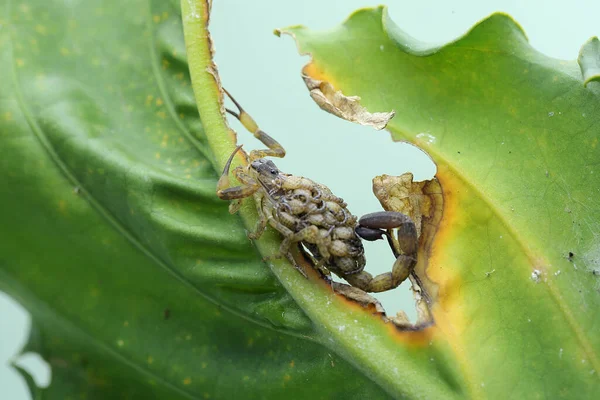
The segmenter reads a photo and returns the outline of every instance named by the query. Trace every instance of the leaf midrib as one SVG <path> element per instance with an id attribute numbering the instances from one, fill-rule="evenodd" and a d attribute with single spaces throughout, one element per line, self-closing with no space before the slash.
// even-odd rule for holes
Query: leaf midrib
<path id="1" fill-rule="evenodd" d="M 12 67 L 11 74 L 17 101 L 27 123 L 49 157 L 73 186 L 79 188 L 80 194 L 100 215 L 105 220 L 119 233 L 152 261 L 170 274 L 177 280 L 197 294 L 218 307 L 231 313 L 236 316 L 270 330 L 297 338 L 320 343 L 310 336 L 287 329 L 280 328 L 246 314 L 228 305 L 221 303 L 215 298 L 205 293 L 161 259 L 145 246 L 130 232 L 106 209 L 90 193 L 85 187 L 75 176 L 57 154 L 46 136 L 35 120 L 25 101 L 19 82 L 14 54 L 12 22 L 9 18 L 9 39 L 8 43 Z M 7 15 L 10 16 L 12 1 L 7 1 Z M 165 101 L 172 102 L 169 97 L 165 96 Z M 170 117 L 176 119 L 173 113 Z M 198 148 L 194 146 L 199 152 Z"/>

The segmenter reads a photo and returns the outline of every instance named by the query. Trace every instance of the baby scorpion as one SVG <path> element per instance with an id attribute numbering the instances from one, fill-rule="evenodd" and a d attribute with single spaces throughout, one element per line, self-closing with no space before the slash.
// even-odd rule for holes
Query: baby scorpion
<path id="1" fill-rule="evenodd" d="M 268 149 L 251 151 L 248 158 L 248 166 L 234 168 L 233 173 L 241 185 L 231 187 L 229 179 L 230 166 L 234 156 L 242 146 L 237 146 L 227 161 L 217 185 L 217 196 L 224 200 L 234 200 L 230 205 L 230 212 L 234 213 L 239 209 L 241 199 L 254 195 L 259 220 L 254 231 L 247 235 L 252 239 L 259 239 L 268 224 L 283 236 L 279 256 L 286 256 L 301 273 L 306 276 L 294 260 L 290 252 L 291 246 L 298 245 L 309 253 L 315 268 L 331 282 L 331 271 L 354 287 L 366 292 L 381 292 L 395 288 L 409 276 L 416 264 L 417 234 L 414 222 L 407 216 L 398 212 L 384 211 L 367 214 L 358 220 L 347 208 L 347 204 L 340 198 L 334 195 L 329 188 L 310 179 L 281 172 L 268 157 L 285 157 L 285 149 L 275 140 L 259 128 L 257 123 L 225 89 L 225 92 L 239 111 L 225 110 L 241 122 L 243 126 L 265 145 Z M 369 241 L 382 239 L 385 235 L 397 258 L 391 272 L 383 273 L 374 277 L 364 270 L 366 262 L 361 238 Z"/>

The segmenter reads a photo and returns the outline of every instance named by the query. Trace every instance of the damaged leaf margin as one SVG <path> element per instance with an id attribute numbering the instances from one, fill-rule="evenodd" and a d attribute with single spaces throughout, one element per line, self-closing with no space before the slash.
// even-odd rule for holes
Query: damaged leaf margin
<path id="1" fill-rule="evenodd" d="M 333 84 L 329 81 L 323 78 L 319 78 L 312 63 L 309 63 L 303 67 L 301 75 L 309 91 L 310 96 L 321 109 L 342 119 L 365 126 L 371 126 L 378 130 L 385 129 L 390 120 L 395 116 L 395 111 L 383 112 L 370 112 L 360 104 L 361 97 L 357 96 L 347 96 L 340 90 L 336 90 Z M 278 36 L 282 34 L 286 34 L 290 36 L 297 42 L 293 33 L 282 29 L 278 29 L 273 32 Z M 305 54 L 310 56 L 310 53 L 302 53 Z"/>
<path id="2" fill-rule="evenodd" d="M 185 37 L 193 87 L 200 115 L 206 122 L 206 135 L 215 158 L 213 167 L 220 172 L 236 145 L 236 133 L 228 126 L 224 110 L 222 89 L 218 71 L 211 58 L 199 57 L 199 55 L 213 54 L 209 32 L 206 28 L 210 3 L 202 0 L 183 0 L 181 3 Z M 304 311 L 308 313 L 312 320 L 320 322 L 324 327 L 337 323 L 331 314 L 322 318 L 319 314 L 325 309 L 312 295 L 314 291 L 318 291 L 326 305 L 330 305 L 333 298 L 339 299 L 338 307 L 344 311 L 342 317 L 348 317 L 347 302 L 342 298 L 334 294 L 329 286 L 319 280 L 311 265 L 305 268 L 313 277 L 307 280 L 300 274 L 285 260 L 271 259 L 268 264 L 280 281 Z M 281 240 L 278 233 L 268 229 L 255 244 L 260 253 L 268 257 L 278 253 Z M 249 201 L 244 201 L 239 213 L 245 225 L 251 230 L 256 224 L 257 218 L 255 207 L 250 197 Z M 327 95 L 337 99 L 331 104 L 354 108 L 359 113 L 358 97 L 348 98 L 351 105 L 344 105 L 343 95 L 335 92 L 332 85 L 323 83 Z M 361 308 L 355 308 L 355 312 L 361 314 L 368 320 L 374 316 L 382 322 L 386 321 L 378 310 L 372 315 Z M 306 339 L 318 341 L 324 340 L 319 333 L 307 333 Z M 245 163 L 245 157 L 239 154 L 231 167 Z M 293 254 L 298 263 L 304 260 L 300 255 Z M 198 36 L 208 38 L 208 48 L 205 41 L 197 40 Z M 371 120 L 372 124 L 378 123 L 376 114 Z M 364 119 L 369 117 L 365 111 Z"/>
<path id="3" fill-rule="evenodd" d="M 531 47 L 520 26 L 508 15 L 497 12 L 484 19 L 457 40 L 427 54 L 406 46 L 406 35 L 388 19 L 385 7 L 356 11 L 339 29 L 317 32 L 304 28 L 288 28 L 297 35 L 296 44 L 304 55 L 308 50 L 324 76 L 345 91 L 360 94 L 368 107 L 416 109 L 393 120 L 388 128 L 395 140 L 418 141 L 420 132 L 428 132 L 439 141 L 422 142 L 438 163 L 437 177 L 444 186 L 444 217 L 437 232 L 428 273 L 440 289 L 434 313 L 439 338 L 448 342 L 474 399 L 509 390 L 521 392 L 520 397 L 534 397 L 553 392 L 569 396 L 571 391 L 597 391 L 598 336 L 594 334 L 593 304 L 597 303 L 597 284 L 587 277 L 597 260 L 597 205 L 587 191 L 598 179 L 594 173 L 597 138 L 597 87 L 582 88 L 587 83 L 600 79 L 598 40 L 592 39 L 584 47 L 578 64 L 548 58 Z M 383 62 L 389 64 L 377 71 L 403 90 L 392 92 L 384 82 L 374 80 L 371 71 Z M 536 351 L 541 337 L 545 340 L 544 349 L 555 348 L 578 356 L 556 360 L 556 352 Z M 533 207 L 533 197 L 507 197 L 505 193 L 545 193 L 539 207 Z M 561 255 L 561 249 L 572 249 L 587 266 L 577 268 L 571 259 Z M 543 286 L 531 277 L 531 271 L 541 270 Z M 518 339 L 507 341 L 504 332 L 518 332 Z M 500 379 L 491 380 L 500 369 L 504 371 Z M 573 225 L 576 236 L 568 229 L 555 229 Z M 477 150 L 496 148 L 495 154 Z M 480 351 L 486 346 L 498 354 Z M 531 173 L 523 180 L 523 170 Z M 370 60 L 361 65 L 358 60 Z M 560 212 L 546 212 L 552 208 Z"/>
<path id="4" fill-rule="evenodd" d="M 366 108 L 360 105 L 360 97 L 356 96 L 346 96 L 339 90 L 335 90 L 334 86 L 329 82 L 312 78 L 308 74 L 307 68 L 303 68 L 302 77 L 309 91 L 311 97 L 320 108 L 327 112 L 345 120 L 367 126 L 371 126 L 378 130 L 384 129 L 388 123 L 395 115 L 395 111 L 370 113 Z"/>
<path id="5" fill-rule="evenodd" d="M 437 178 L 420 182 L 413 182 L 413 175 L 408 173 L 401 176 L 380 175 L 373 179 L 373 192 L 385 210 L 401 212 L 411 217 L 417 226 L 419 241 L 419 260 L 414 273 L 410 276 L 417 308 L 418 318 L 415 324 L 404 323 L 402 311 L 395 316 L 386 316 L 385 311 L 372 296 L 367 295 L 364 304 L 374 304 L 376 309 L 382 314 L 385 321 L 389 321 L 402 329 L 410 326 L 412 330 L 428 326 L 434 322 L 430 310 L 437 297 L 438 287 L 425 274 L 433 240 L 442 217 L 443 201 L 442 189 Z M 331 78 L 322 72 L 312 60 L 302 68 L 301 75 L 309 91 L 311 97 L 321 109 L 340 118 L 362 125 L 371 126 L 378 130 L 384 130 L 395 115 L 395 111 L 371 113 L 361 105 L 359 96 L 347 96 L 340 90 L 336 90 Z M 309 55 L 312 59 L 312 54 L 301 49 L 293 30 L 305 28 L 301 26 L 293 26 L 285 29 L 275 29 L 274 34 L 279 37 L 283 34 L 289 35 L 294 40 L 301 55 Z M 436 50 L 428 49 L 422 51 L 423 55 Z"/>
<path id="6" fill-rule="evenodd" d="M 301 335 L 307 340 L 321 343 L 326 351 L 333 351 L 340 355 L 393 397 L 420 398 L 424 388 L 434 398 L 457 398 L 456 389 L 448 381 L 456 382 L 458 377 L 450 376 L 431 363 L 430 359 L 439 353 L 438 347 L 428 345 L 427 334 L 423 332 L 398 331 L 393 324 L 385 324 L 380 314 L 365 312 L 364 308 L 333 293 L 328 285 L 315 277 L 306 279 L 286 261 L 272 258 L 268 263 L 271 270 L 297 303 L 314 323 L 314 331 Z M 212 67 L 212 60 L 200 55 L 208 53 L 205 42 L 201 39 L 209 36 L 206 26 L 208 4 L 202 0 L 182 0 L 182 18 L 191 79 L 200 116 L 205 123 L 205 133 L 216 160 L 214 164 L 218 172 L 235 147 L 234 137 L 222 113 L 222 98 L 216 72 Z M 255 244 L 261 254 L 268 256 L 279 252 L 280 237 L 269 229 Z M 246 227 L 253 227 L 257 218 L 252 202 L 246 201 L 239 212 Z"/>

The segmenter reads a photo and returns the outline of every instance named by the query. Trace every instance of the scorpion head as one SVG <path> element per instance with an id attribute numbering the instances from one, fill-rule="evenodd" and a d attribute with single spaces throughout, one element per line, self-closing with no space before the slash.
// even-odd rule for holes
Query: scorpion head
<path id="1" fill-rule="evenodd" d="M 271 193 L 276 190 L 278 190 L 281 186 L 282 177 L 281 172 L 272 161 L 264 158 L 261 158 L 256 160 L 251 163 L 251 167 L 256 173 L 258 179 L 268 192 Z"/>

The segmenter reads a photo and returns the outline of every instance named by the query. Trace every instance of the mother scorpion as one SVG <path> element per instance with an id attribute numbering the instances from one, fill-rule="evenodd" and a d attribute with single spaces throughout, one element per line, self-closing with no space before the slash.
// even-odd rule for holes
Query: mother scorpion
<path id="1" fill-rule="evenodd" d="M 285 157 L 285 149 L 275 140 L 259 128 L 254 120 L 228 92 L 224 90 L 237 108 L 237 112 L 230 109 L 225 110 L 240 121 L 242 125 L 268 148 L 263 150 L 254 150 L 250 152 L 247 166 L 234 168 L 233 173 L 241 185 L 231 187 L 229 179 L 230 167 L 234 156 L 243 146 L 237 146 L 228 159 L 217 185 L 217 196 L 223 200 L 233 200 L 229 209 L 232 214 L 240 209 L 241 199 L 254 195 L 259 220 L 254 231 L 248 234 L 249 239 L 259 239 L 268 224 L 282 235 L 283 239 L 277 257 L 284 256 L 306 277 L 305 273 L 292 257 L 291 246 L 296 245 L 309 254 L 316 269 L 331 283 L 331 272 L 345 280 L 352 286 L 366 292 L 382 292 L 395 288 L 411 274 L 416 263 L 417 243 L 417 232 L 414 222 L 407 216 L 399 212 L 383 211 L 367 214 L 359 219 L 350 212 L 342 198 L 335 196 L 328 187 L 306 178 L 281 172 L 268 157 Z M 391 271 L 374 276 L 364 270 L 366 262 L 361 238 L 368 241 L 381 239 L 385 236 L 396 258 Z M 347 297 L 353 297 L 350 291 Z"/>

